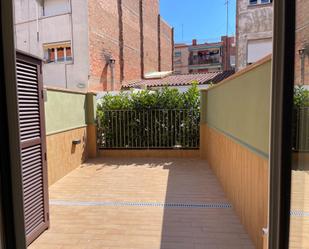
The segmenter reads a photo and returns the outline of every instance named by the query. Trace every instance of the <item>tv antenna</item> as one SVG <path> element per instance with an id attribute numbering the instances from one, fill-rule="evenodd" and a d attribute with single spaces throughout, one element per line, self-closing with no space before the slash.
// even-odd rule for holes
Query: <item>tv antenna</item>
<path id="1" fill-rule="evenodd" d="M 182 26 L 182 41 L 184 41 L 184 24 L 180 25 Z"/>
<path id="2" fill-rule="evenodd" d="M 226 36 L 230 35 L 229 34 L 229 0 L 227 0 L 225 1 L 226 9 L 226 17 L 227 21 L 226 28 Z"/>

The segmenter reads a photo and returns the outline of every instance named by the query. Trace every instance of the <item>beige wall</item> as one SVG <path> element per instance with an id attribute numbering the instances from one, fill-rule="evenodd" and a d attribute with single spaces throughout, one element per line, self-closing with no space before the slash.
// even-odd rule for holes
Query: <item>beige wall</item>
<path id="1" fill-rule="evenodd" d="M 261 61 L 239 72 L 217 85 L 207 90 L 202 90 L 202 96 L 201 107 L 202 113 L 200 154 L 203 159 L 206 159 L 218 178 L 228 198 L 232 204 L 241 221 L 257 249 L 263 249 L 263 242 L 262 229 L 267 227 L 268 203 L 268 166 L 269 144 L 270 95 L 271 73 L 271 58 L 267 57 Z"/>
<path id="2" fill-rule="evenodd" d="M 269 146 L 270 93 L 271 73 L 271 59 L 268 60 L 244 73 L 237 74 L 228 79 L 224 82 L 208 90 L 202 91 L 203 100 L 202 101 L 202 123 L 207 122 L 208 126 L 212 127 L 243 144 L 256 152 L 266 157 L 268 156 Z"/>
<path id="3" fill-rule="evenodd" d="M 91 93 L 74 92 L 62 89 L 53 89 L 49 88 L 47 91 L 45 105 L 45 116 L 47 135 L 46 139 L 47 149 L 47 161 L 49 185 L 51 185 L 79 166 L 89 157 L 96 157 L 96 128 L 94 120 L 95 120 L 95 95 Z M 77 144 L 73 143 L 74 139 L 76 141 L 81 141 Z"/>
<path id="4" fill-rule="evenodd" d="M 55 90 L 48 89 L 46 94 L 45 107 L 46 131 L 48 135 L 54 133 L 56 133 L 68 130 L 87 126 L 86 125 L 86 94 L 82 93 L 74 92 L 70 92 Z"/>

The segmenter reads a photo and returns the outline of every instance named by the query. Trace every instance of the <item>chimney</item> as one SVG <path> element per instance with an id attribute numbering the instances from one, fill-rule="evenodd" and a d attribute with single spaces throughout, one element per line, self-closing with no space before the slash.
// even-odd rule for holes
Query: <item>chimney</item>
<path id="1" fill-rule="evenodd" d="M 192 40 L 192 44 L 193 46 L 197 45 L 197 40 L 195 39 Z"/>

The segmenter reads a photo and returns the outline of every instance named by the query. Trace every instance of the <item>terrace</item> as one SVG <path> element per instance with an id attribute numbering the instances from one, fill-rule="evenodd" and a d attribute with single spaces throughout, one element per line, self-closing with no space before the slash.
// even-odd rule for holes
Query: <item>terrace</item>
<path id="1" fill-rule="evenodd" d="M 252 243 L 225 195 L 222 188 L 205 161 L 197 159 L 145 158 L 103 158 L 89 161 L 51 186 L 50 191 L 51 227 L 31 245 L 30 249 L 57 248 L 125 248 L 129 249 L 156 248 L 218 248 L 225 249 L 254 248 Z"/>
<path id="2" fill-rule="evenodd" d="M 49 195 L 49 229 L 29 242 L 29 249 L 100 248 L 158 248 L 162 249 L 195 248 L 221 249 L 228 248 L 266 248 L 267 236 L 261 232 L 268 226 L 268 181 L 270 89 L 271 75 L 271 57 L 267 57 L 257 63 L 233 75 L 222 82 L 206 90 L 202 90 L 200 113 L 197 117 L 189 110 L 143 110 L 138 113 L 126 111 L 106 112 L 102 127 L 96 127 L 96 101 L 94 93 L 83 93 L 51 88 L 46 89 L 47 100 L 45 104 Z M 293 171 L 293 194 L 294 198 L 291 215 L 291 248 L 298 248 L 305 243 L 302 235 L 308 232 L 308 222 L 306 218 L 308 203 L 302 201 L 308 190 L 299 188 L 298 182 L 306 183 L 308 179 L 305 169 Z M 27 222 L 32 222 L 32 215 Z"/>

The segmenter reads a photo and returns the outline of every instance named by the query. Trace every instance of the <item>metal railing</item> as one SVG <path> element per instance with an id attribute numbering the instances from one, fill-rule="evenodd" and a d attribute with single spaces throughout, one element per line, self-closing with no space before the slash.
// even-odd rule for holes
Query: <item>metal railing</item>
<path id="1" fill-rule="evenodd" d="M 220 57 L 212 57 L 207 59 L 205 58 L 195 58 L 197 59 L 190 58 L 189 61 L 189 65 L 195 65 L 212 64 L 220 64 L 221 62 Z"/>
<path id="2" fill-rule="evenodd" d="M 293 145 L 292 143 L 293 149 L 294 151 L 305 152 L 309 152 L 309 107 L 302 107 L 294 109 L 293 116 L 293 126 L 292 139 Z"/>
<path id="3" fill-rule="evenodd" d="M 150 110 L 144 109 L 146 110 L 121 110 L 105 111 L 98 125 L 98 144 L 99 148 L 104 149 L 166 149 L 170 148 L 187 149 L 199 149 L 199 129 L 200 117 L 199 110 Z"/>

